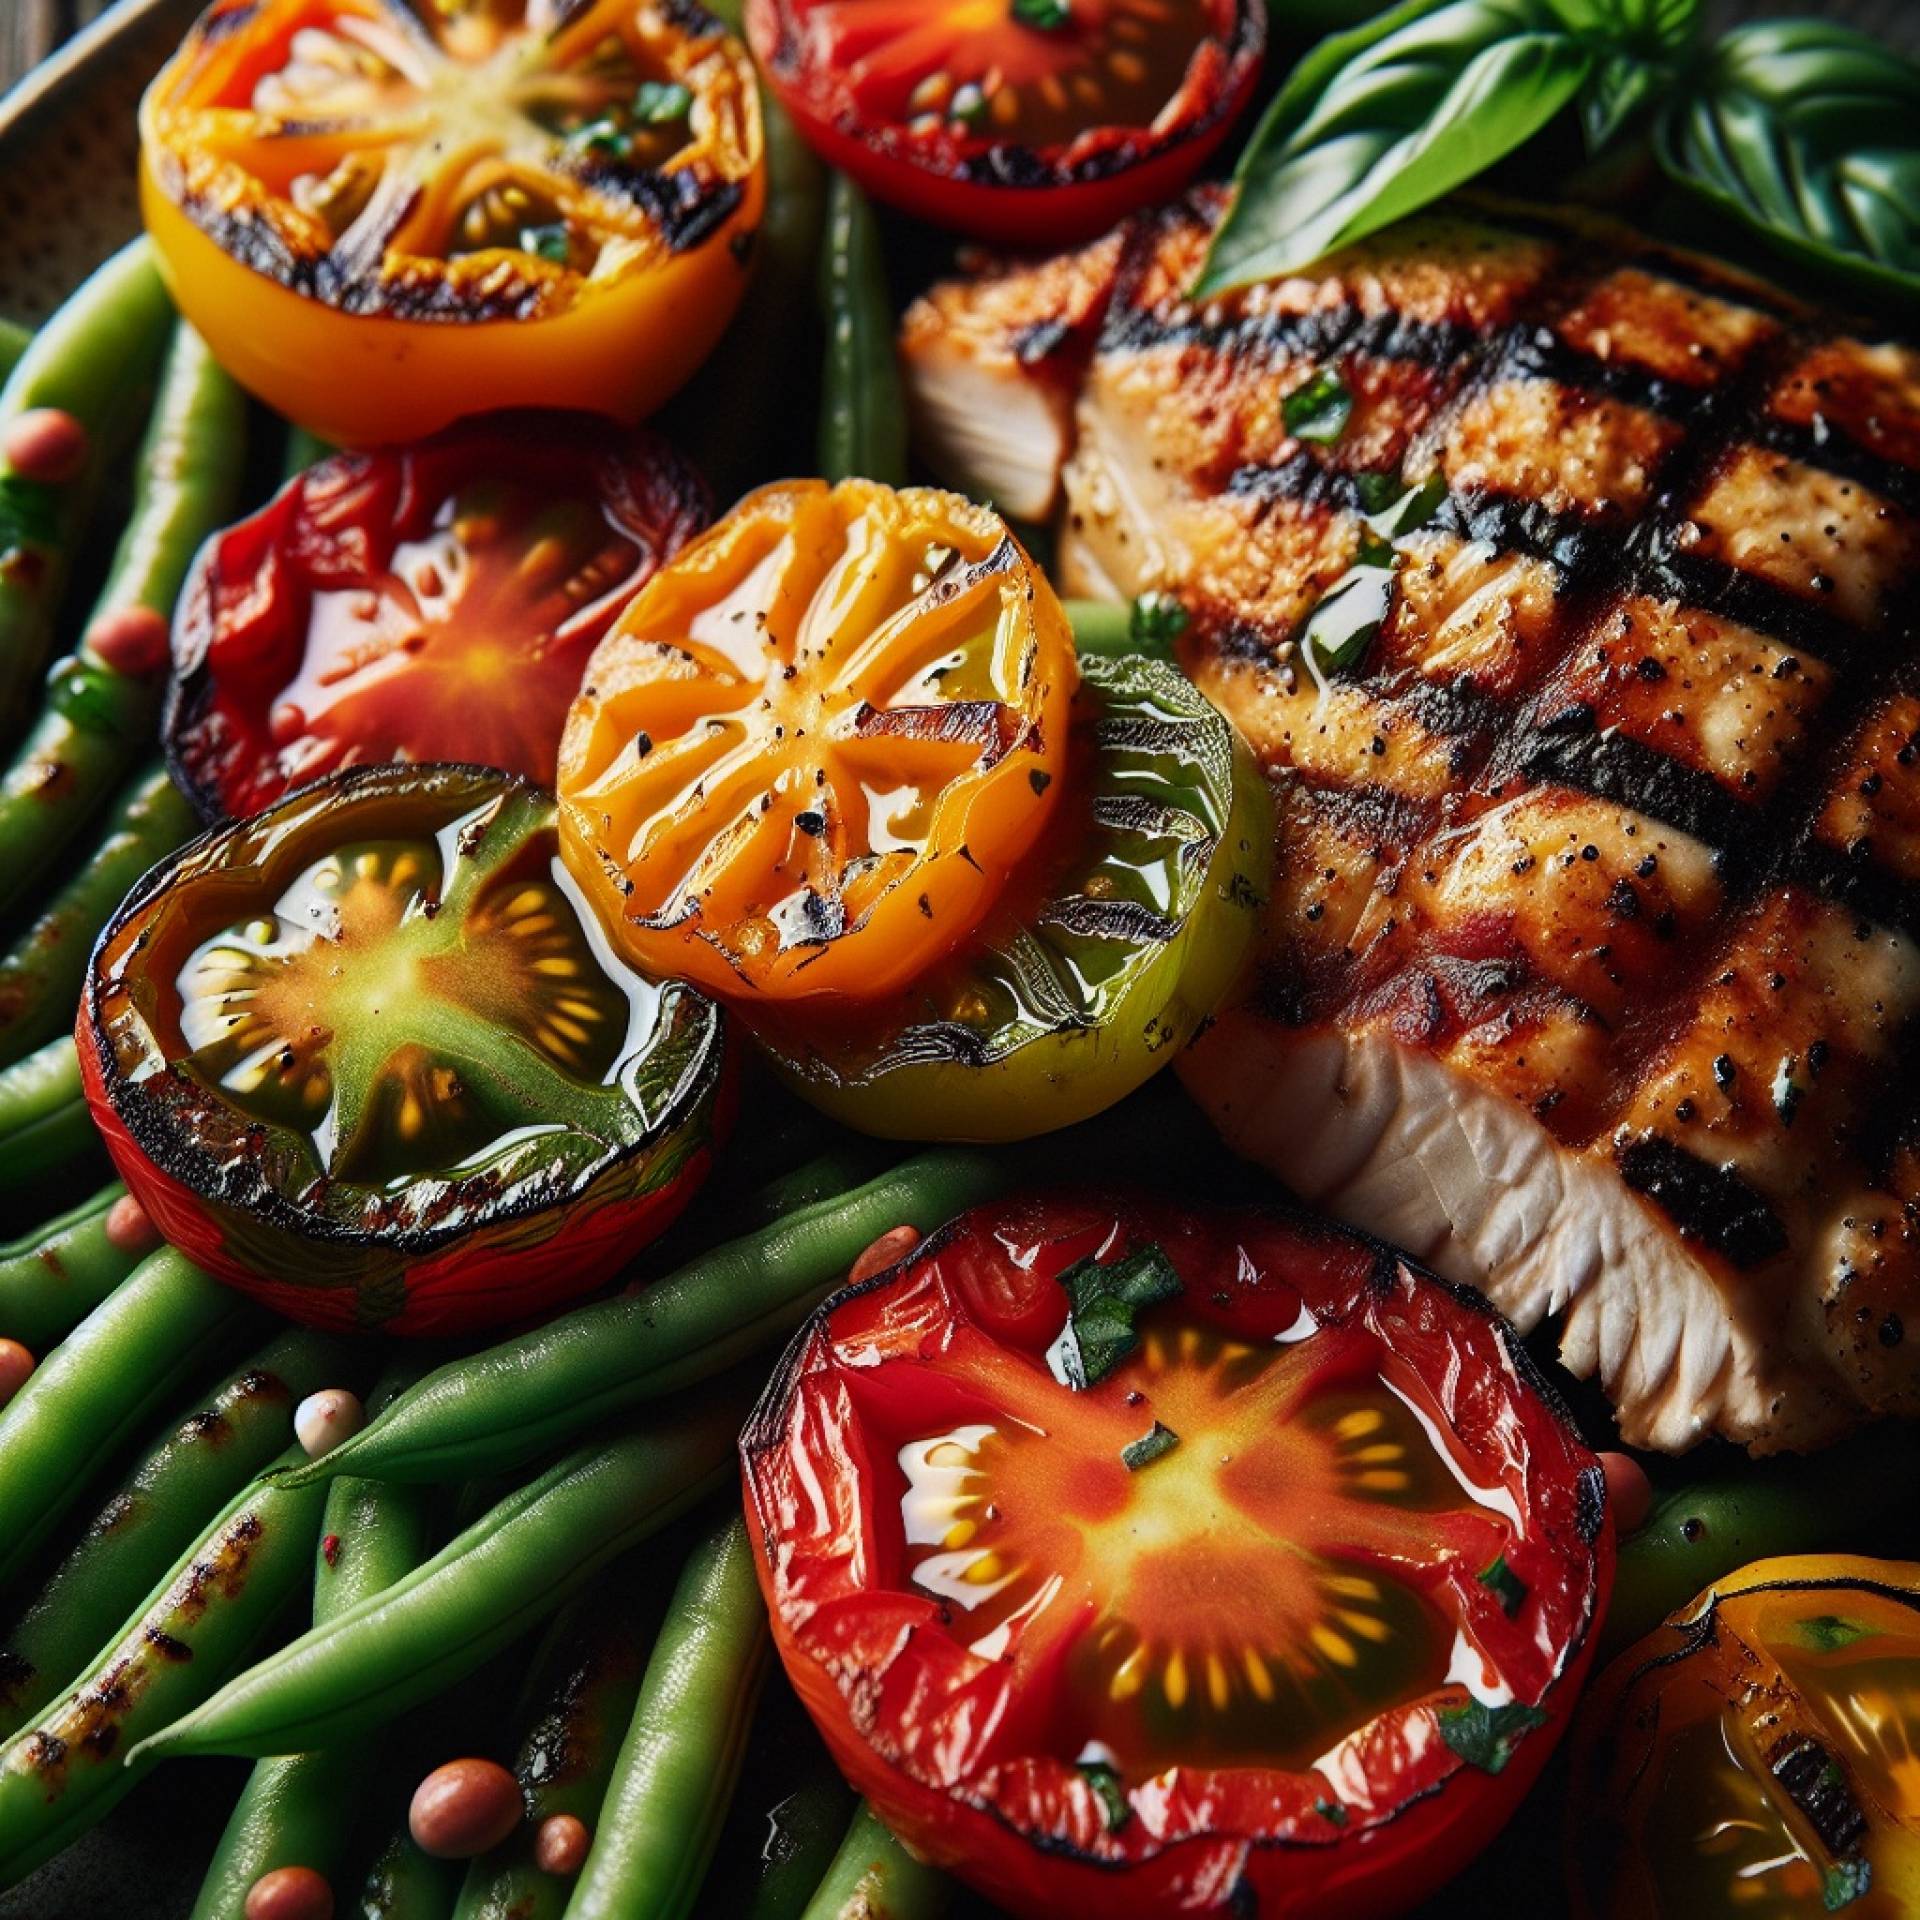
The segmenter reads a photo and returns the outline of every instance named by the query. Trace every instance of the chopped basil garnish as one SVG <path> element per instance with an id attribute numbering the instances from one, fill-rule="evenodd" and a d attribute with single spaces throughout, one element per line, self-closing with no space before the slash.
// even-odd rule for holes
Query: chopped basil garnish
<path id="1" fill-rule="evenodd" d="M 1172 644 L 1185 630 L 1189 623 L 1189 615 L 1180 601 L 1172 595 L 1156 591 L 1149 591 L 1138 596 L 1132 603 L 1129 615 L 1129 639 L 1143 650 L 1164 656 L 1170 653 Z"/>
<path id="2" fill-rule="evenodd" d="M 1314 1811 L 1337 1827 L 1343 1827 L 1347 1824 L 1349 1817 L 1348 1809 L 1340 1802 L 1323 1797 L 1315 1801 Z"/>
<path id="3" fill-rule="evenodd" d="M 1137 1317 L 1143 1310 L 1177 1296 L 1182 1291 L 1179 1276 L 1163 1249 L 1148 1242 L 1104 1266 L 1088 1257 L 1059 1275 L 1070 1301 L 1068 1322 L 1047 1353 L 1049 1365 L 1057 1379 L 1077 1392 L 1102 1380 L 1138 1344 Z"/>
<path id="4" fill-rule="evenodd" d="M 1499 1773 L 1510 1759 L 1520 1739 L 1531 1730 L 1545 1723 L 1548 1716 L 1540 1710 L 1517 1702 L 1492 1708 L 1475 1698 L 1460 1707 L 1438 1711 L 1439 1729 L 1448 1746 L 1464 1761 L 1488 1773 Z"/>
<path id="5" fill-rule="evenodd" d="M 523 228 L 519 235 L 519 247 L 524 251 L 556 264 L 567 264 L 570 258 L 570 245 L 568 229 L 565 224 L 559 222 Z"/>
<path id="6" fill-rule="evenodd" d="M 645 81 L 640 84 L 634 96 L 632 109 L 634 117 L 641 124 L 655 126 L 675 124 L 687 119 L 693 106 L 693 95 L 685 85 L 672 82 Z"/>
<path id="7" fill-rule="evenodd" d="M 1510 1617 L 1516 1615 L 1528 1592 L 1527 1585 L 1512 1571 L 1501 1554 L 1477 1576 L 1480 1583 L 1491 1590 L 1499 1600 L 1504 1612 Z"/>
<path id="8" fill-rule="evenodd" d="M 1358 668 L 1382 628 L 1390 609 L 1396 562 L 1393 546 L 1369 530 L 1363 534 L 1352 566 L 1336 581 L 1308 616 L 1301 637 L 1302 645 L 1313 648 L 1322 669 L 1333 674 Z"/>
<path id="9" fill-rule="evenodd" d="M 1042 31 L 1058 31 L 1071 23 L 1072 16 L 1071 9 L 1066 0 L 1012 0 L 1011 15 L 1018 23 Z"/>
<path id="10" fill-rule="evenodd" d="M 1282 400 L 1283 423 L 1295 439 L 1327 445 L 1337 442 L 1345 431 L 1353 411 L 1353 394 L 1337 370 L 1324 367 Z"/>
<path id="11" fill-rule="evenodd" d="M 1078 1770 L 1098 1799 L 1107 1831 L 1117 1832 L 1126 1826 L 1132 1817 L 1132 1809 L 1116 1769 L 1105 1762 L 1083 1760 L 1078 1763 Z"/>
<path id="12" fill-rule="evenodd" d="M 1179 1436 L 1170 1428 L 1156 1419 L 1147 1433 L 1123 1447 L 1121 1451 L 1122 1461 L 1130 1472 L 1137 1472 L 1179 1446 Z"/>
<path id="13" fill-rule="evenodd" d="M 603 117 L 582 125 L 569 135 L 569 144 L 578 148 L 625 158 L 631 153 L 631 143 L 628 133 L 611 118 Z"/>
<path id="14" fill-rule="evenodd" d="M 1822 1887 L 1822 1904 L 1825 1911 L 1831 1913 L 1839 1912 L 1869 1891 L 1872 1883 L 1871 1863 L 1863 1858 L 1849 1858 L 1826 1869 Z"/>

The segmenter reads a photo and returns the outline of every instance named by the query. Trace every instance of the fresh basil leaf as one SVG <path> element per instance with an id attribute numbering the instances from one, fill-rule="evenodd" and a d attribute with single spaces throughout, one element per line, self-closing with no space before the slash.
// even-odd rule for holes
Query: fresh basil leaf
<path id="1" fill-rule="evenodd" d="M 1670 77 L 1633 53 L 1616 53 L 1601 59 L 1579 96 L 1579 114 L 1588 155 L 1596 157 L 1612 144 L 1626 126 L 1640 117 L 1662 92 Z"/>
<path id="2" fill-rule="evenodd" d="M 1863 1858 L 1856 1857 L 1840 1861 L 1826 1870 L 1822 1884 L 1822 1907 L 1828 1913 L 1839 1912 L 1870 1891 L 1872 1883 L 1871 1863 Z"/>
<path id="3" fill-rule="evenodd" d="M 1597 59 L 1589 42 L 1569 29 L 1552 0 L 1412 0 L 1371 25 L 1326 41 L 1298 67 L 1249 141 L 1236 171 L 1234 198 L 1214 239 L 1193 297 L 1205 298 L 1297 269 L 1438 199 L 1525 143 L 1576 96 Z"/>
<path id="4" fill-rule="evenodd" d="M 1881 296 L 1920 296 L 1920 66 L 1861 33 L 1817 19 L 1793 19 L 1753 24 L 1724 35 L 1691 87 L 1666 112 L 1655 136 L 1660 161 L 1674 179 L 1759 232 L 1773 247 L 1807 267 L 1843 276 Z"/>
<path id="5" fill-rule="evenodd" d="M 569 229 L 563 221 L 521 228 L 518 238 L 520 249 L 556 264 L 567 265 L 571 256 Z"/>
<path id="6" fill-rule="evenodd" d="M 1046 1355 L 1055 1377 L 1075 1391 L 1097 1384 L 1138 1344 L 1137 1317 L 1144 1309 L 1177 1296 L 1182 1290 L 1178 1273 L 1162 1248 L 1147 1242 L 1104 1266 L 1090 1257 L 1063 1271 L 1058 1278 L 1069 1294 L 1069 1319 Z"/>
<path id="7" fill-rule="evenodd" d="M 1314 1802 L 1314 1811 L 1337 1827 L 1345 1827 L 1349 1818 L 1349 1811 L 1344 1804 L 1322 1796 Z"/>
<path id="8" fill-rule="evenodd" d="M 1129 1472 L 1138 1472 L 1180 1445 L 1178 1433 L 1156 1419 L 1147 1433 L 1122 1448 L 1121 1459 Z"/>
<path id="9" fill-rule="evenodd" d="M 1282 404 L 1283 424 L 1295 439 L 1325 445 L 1336 444 L 1348 426 L 1354 408 L 1354 395 L 1336 368 L 1322 368 L 1284 397 Z"/>
<path id="10" fill-rule="evenodd" d="M 1492 1708 L 1475 1698 L 1459 1708 L 1438 1711 L 1439 1730 L 1447 1744 L 1461 1759 L 1487 1773 L 1503 1771 L 1522 1736 L 1547 1721 L 1544 1711 L 1517 1702 Z"/>
<path id="11" fill-rule="evenodd" d="M 1072 16 L 1067 0 L 1012 0 L 1011 12 L 1014 19 L 1021 24 L 1040 31 L 1058 31 L 1070 24 Z"/>
<path id="12" fill-rule="evenodd" d="M 650 81 L 642 81 L 636 90 L 633 102 L 633 115 L 638 122 L 648 125 L 671 125 L 688 119 L 693 105 L 693 94 L 683 83 Z"/>

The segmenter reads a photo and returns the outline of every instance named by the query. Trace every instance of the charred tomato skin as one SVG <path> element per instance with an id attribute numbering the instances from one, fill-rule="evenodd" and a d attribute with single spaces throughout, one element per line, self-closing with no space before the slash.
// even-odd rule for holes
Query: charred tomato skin
<path id="1" fill-rule="evenodd" d="M 483 767 L 445 764 L 351 768 L 298 791 L 266 814 L 211 829 L 143 878 L 103 931 L 90 961 L 74 1031 L 84 1091 L 109 1157 L 166 1240 L 209 1273 L 296 1321 L 333 1330 L 439 1337 L 536 1318 L 602 1286 L 622 1264 L 675 1220 L 704 1181 L 737 1107 L 736 1068 L 717 1007 L 676 983 L 662 990 L 654 1037 L 671 1049 L 672 1090 L 623 1143 L 511 1179 L 424 1176 L 381 1190 L 322 1172 L 300 1192 L 276 1177 L 276 1129 L 221 1110 L 221 1098 L 171 1060 L 139 1079 L 114 1035 L 132 1003 L 125 967 L 146 952 L 170 891 L 225 873 L 224 858 L 236 841 L 257 843 L 283 818 L 337 817 L 365 803 L 420 804 L 442 823 L 495 803 L 550 818 L 551 800 L 530 783 Z M 219 1138 L 204 1130 L 209 1115 L 219 1120 Z"/>
<path id="2" fill-rule="evenodd" d="M 338 765 L 382 760 L 481 761 L 550 787 L 566 713 L 593 648 L 655 571 L 708 523 L 712 502 L 702 476 L 662 437 L 581 414 L 505 413 L 466 421 L 415 445 L 333 454 L 287 482 L 266 505 L 203 543 L 177 605 L 162 737 L 170 773 L 209 823 L 255 812 Z M 362 653 L 352 675 L 340 675 L 338 655 L 381 629 L 332 617 L 336 658 L 326 657 L 320 630 L 350 595 L 378 616 L 414 614 L 417 625 Z M 312 715 L 291 739 L 283 724 L 287 691 L 303 679 L 335 686 L 330 729 L 316 736 Z M 455 593 L 444 605 L 414 593 L 397 549 L 453 561 Z M 531 577 L 557 513 L 571 512 L 573 578 Z M 459 513 L 460 504 L 509 491 L 513 513 Z M 492 739 L 478 739 L 476 716 L 496 728 Z M 469 517 L 490 547 L 467 538 Z"/>
<path id="3" fill-rule="evenodd" d="M 1092 238 L 1138 208 L 1166 200 L 1191 179 L 1224 140 L 1252 93 L 1264 55 L 1267 25 L 1265 0 L 1215 0 L 1216 38 L 1202 50 L 1180 85 L 1180 109 L 1162 126 L 1092 124 L 1071 142 L 1037 145 L 943 130 L 929 135 L 864 113 L 840 75 L 807 58 L 800 25 L 808 0 L 746 0 L 746 35 L 764 73 L 816 152 L 878 199 L 906 214 L 990 242 L 1024 249 L 1057 246 Z"/>
<path id="4" fill-rule="evenodd" d="M 1073 1193 L 990 1205 L 947 1225 L 889 1270 L 826 1301 L 793 1341 L 741 1439 L 745 1507 L 777 1651 L 845 1775 L 912 1849 L 1025 1920 L 1095 1912 L 1107 1920 L 1153 1920 L 1168 1913 L 1387 1916 L 1407 1911 L 1475 1858 L 1513 1814 L 1562 1734 L 1595 1648 L 1612 1576 L 1615 1543 L 1599 1464 L 1515 1335 L 1479 1295 L 1413 1268 L 1399 1255 L 1350 1231 L 1291 1211 L 1243 1209 L 1209 1216 L 1103 1194 Z M 1336 1805 L 1320 1773 L 1290 1774 L 1243 1759 L 1221 1770 L 1172 1764 L 1144 1786 L 1161 1794 L 1157 1818 L 1111 1821 L 1060 1759 L 1079 1731 L 1049 1725 L 1034 1695 L 1056 1687 L 1069 1654 L 1048 1646 L 1023 1690 L 997 1672 L 1003 1657 L 962 1659 L 949 1632 L 958 1610 L 908 1586 L 899 1536 L 885 1531 L 891 1472 L 851 1408 L 863 1393 L 907 1405 L 916 1389 L 870 1383 L 907 1355 L 935 1370 L 974 1334 L 1034 1351 L 1063 1319 L 1055 1279 L 1076 1261 L 1146 1242 L 1164 1249 L 1183 1280 L 1183 1308 L 1255 1341 L 1287 1339 L 1277 1324 L 1298 1308 L 1325 1330 L 1393 1327 L 1449 1409 L 1456 1434 L 1478 1433 L 1477 1464 L 1501 1456 L 1537 1547 L 1526 1571 L 1556 1568 L 1527 1624 L 1553 1645 L 1516 1699 L 1532 1709 L 1531 1729 L 1491 1771 L 1472 1763 L 1435 1729 L 1455 1685 L 1377 1716 L 1347 1738 L 1377 1795 L 1366 1804 Z M 834 1372 L 837 1334 L 854 1356 Z"/>

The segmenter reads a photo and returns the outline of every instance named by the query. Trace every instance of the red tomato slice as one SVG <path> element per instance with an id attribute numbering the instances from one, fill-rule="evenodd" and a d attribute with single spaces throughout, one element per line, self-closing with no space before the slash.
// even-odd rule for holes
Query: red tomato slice
<path id="1" fill-rule="evenodd" d="M 1136 207 L 1166 198 L 1192 176 L 1225 135 L 1254 86 L 1265 42 L 1265 0 L 747 0 L 747 32 L 759 62 L 813 146 L 877 198 L 923 218 L 1002 244 L 1052 245 L 1097 234 Z"/>
<path id="2" fill-rule="evenodd" d="M 345 766 L 399 760 L 476 762 L 552 785 L 564 721 L 591 652 L 638 590 L 709 518 L 706 485 L 680 455 L 657 436 L 567 415 L 518 415 L 464 425 L 413 447 L 331 456 L 291 482 L 263 509 L 206 544 L 182 599 L 164 729 L 172 772 L 208 818 L 245 817 L 311 780 Z"/>
<path id="3" fill-rule="evenodd" d="M 847 1775 L 909 1844 L 1021 1916 L 1400 1913 L 1458 1870 L 1508 1818 L 1563 1728 L 1611 1582 L 1613 1543 L 1600 1468 L 1506 1326 L 1486 1306 L 1347 1232 L 1272 1214 L 1205 1215 L 1074 1197 L 1013 1204 L 969 1214 L 892 1272 L 827 1302 L 798 1337 L 742 1441 L 748 1512 L 776 1638 L 789 1673 Z"/>

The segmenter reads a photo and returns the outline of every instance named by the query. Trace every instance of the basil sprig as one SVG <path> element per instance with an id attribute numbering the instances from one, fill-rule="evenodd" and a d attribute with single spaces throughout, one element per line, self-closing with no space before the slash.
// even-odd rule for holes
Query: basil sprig
<path id="1" fill-rule="evenodd" d="M 1565 108 L 1577 107 L 1587 147 L 1596 154 L 1648 122 L 1667 174 L 1741 220 L 1804 265 L 1839 271 L 1883 295 L 1920 292 L 1920 67 L 1855 31 L 1814 19 L 1751 24 L 1704 50 L 1697 47 L 1700 0 L 1407 0 L 1372 22 L 1321 42 L 1297 67 L 1248 142 L 1236 171 L 1233 198 L 1193 293 L 1203 299 L 1302 268 L 1440 198 L 1520 147 Z"/>
<path id="2" fill-rule="evenodd" d="M 1746 223 L 1804 266 L 1840 272 L 1869 291 L 1911 298 L 1920 292 L 1920 66 L 1856 31 L 1816 19 L 1756 23 L 1729 33 L 1661 121 L 1655 146 L 1669 175 Z"/>

